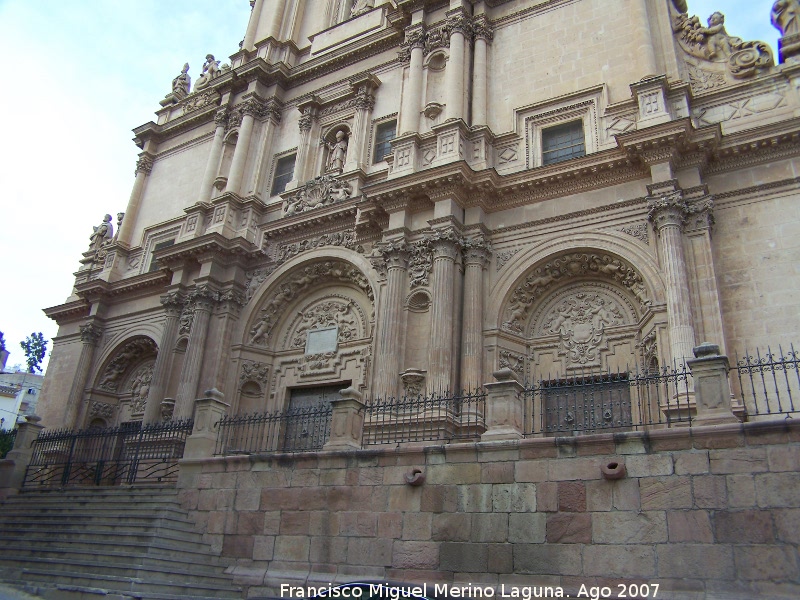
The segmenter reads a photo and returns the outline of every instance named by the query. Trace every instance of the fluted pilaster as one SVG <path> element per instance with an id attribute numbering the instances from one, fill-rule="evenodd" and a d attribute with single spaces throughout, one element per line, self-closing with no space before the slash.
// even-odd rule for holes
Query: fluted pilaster
<path id="1" fill-rule="evenodd" d="M 198 201 L 204 202 L 209 200 L 212 196 L 214 182 L 216 177 L 223 149 L 225 132 L 228 114 L 226 108 L 218 109 L 215 115 L 215 120 L 216 128 L 200 189 L 198 197 Z"/>
<path id="2" fill-rule="evenodd" d="M 192 415 L 193 405 L 197 391 L 199 377 L 205 352 L 205 347 L 211 312 L 219 297 L 218 293 L 207 287 L 200 287 L 189 294 L 188 300 L 193 308 L 193 319 L 185 358 L 178 389 L 174 411 L 174 419 L 190 418 Z"/>
<path id="3" fill-rule="evenodd" d="M 488 46 L 493 37 L 493 30 L 485 15 L 478 16 L 473 24 L 475 39 L 474 45 L 472 109 L 472 126 L 487 125 L 487 84 Z"/>
<path id="4" fill-rule="evenodd" d="M 408 251 L 404 242 L 390 244 L 384 250 L 383 255 L 387 269 L 387 284 L 382 305 L 382 316 L 379 320 L 380 325 L 378 333 L 378 348 L 376 360 L 376 371 L 375 388 L 376 396 L 385 398 L 398 396 L 401 363 L 403 300 L 406 284 L 406 274 L 408 263 Z"/>
<path id="5" fill-rule="evenodd" d="M 232 159 L 226 190 L 234 193 L 241 194 L 241 189 L 243 176 L 247 160 L 256 116 L 261 114 L 263 106 L 261 101 L 255 98 L 251 98 L 242 107 L 242 119 L 237 140 Z"/>
<path id="6" fill-rule="evenodd" d="M 161 403 L 167 388 L 169 375 L 172 366 L 173 350 L 177 337 L 179 320 L 184 303 L 184 298 L 178 292 L 171 292 L 161 297 L 161 302 L 164 307 L 165 318 L 159 350 L 154 366 L 153 375 L 145 409 L 144 424 L 159 422 L 161 418 Z"/>
<path id="7" fill-rule="evenodd" d="M 483 307 L 483 285 L 484 271 L 487 265 L 491 252 L 491 246 L 482 239 L 472 239 L 467 242 L 463 251 L 464 269 L 465 267 L 464 282 L 462 332 L 462 352 L 460 386 L 462 390 L 473 389 L 482 384 L 483 366 L 483 340 L 482 329 Z"/>
<path id="8" fill-rule="evenodd" d="M 447 119 L 464 119 L 465 56 L 465 50 L 467 46 L 467 41 L 471 35 L 471 22 L 463 10 L 459 9 L 448 13 L 447 23 L 446 27 L 450 34 L 450 54 L 445 73 L 446 103 L 446 111 Z"/>
<path id="9" fill-rule="evenodd" d="M 453 322 L 455 302 L 454 291 L 455 264 L 462 242 L 457 233 L 453 229 L 436 232 L 432 238 L 433 259 L 431 283 L 431 324 L 428 363 L 428 391 L 433 392 L 441 392 L 450 391 L 453 383 L 453 349 Z"/>
<path id="10" fill-rule="evenodd" d="M 80 333 L 82 345 L 78 363 L 65 410 L 63 426 L 70 429 L 78 427 L 78 417 L 82 407 L 83 396 L 97 343 L 102 335 L 102 330 L 96 323 L 90 322 L 80 326 Z"/>
<path id="11" fill-rule="evenodd" d="M 126 246 L 131 246 L 133 229 L 137 217 L 146 181 L 150 174 L 154 163 L 154 157 L 146 151 L 140 154 L 136 165 L 134 186 L 133 186 L 125 214 L 127 217 L 123 222 L 117 234 L 117 241 Z"/>
<path id="12" fill-rule="evenodd" d="M 419 132 L 419 120 L 422 107 L 423 62 L 424 54 L 425 32 L 422 26 L 415 26 L 406 30 L 406 44 L 410 49 L 410 59 L 408 83 L 403 93 L 398 134 L 414 132 Z"/>
<path id="13" fill-rule="evenodd" d="M 687 205 L 683 198 L 682 192 L 677 191 L 660 196 L 648 198 L 649 209 L 649 218 L 653 223 L 658 237 L 660 254 L 666 289 L 666 296 L 672 355 L 673 360 L 680 363 L 693 357 L 692 349 L 696 343 L 691 308 L 691 303 L 683 244 L 683 229 L 688 209 Z"/>

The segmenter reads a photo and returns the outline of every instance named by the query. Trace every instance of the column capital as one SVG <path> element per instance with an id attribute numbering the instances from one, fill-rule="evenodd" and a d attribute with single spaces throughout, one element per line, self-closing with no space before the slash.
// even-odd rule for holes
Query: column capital
<path id="1" fill-rule="evenodd" d="M 458 256 L 460 250 L 464 247 L 465 243 L 463 237 L 453 226 L 435 230 L 427 237 L 430 242 L 433 249 L 433 256 L 434 260 L 445 258 L 455 261 Z"/>
<path id="2" fill-rule="evenodd" d="M 80 331 L 81 341 L 85 344 L 91 345 L 93 346 L 97 344 L 102 335 L 103 331 L 101 327 L 94 322 L 91 321 L 80 326 Z"/>
<path id="3" fill-rule="evenodd" d="M 474 17 L 472 23 L 472 29 L 475 39 L 481 39 L 487 42 L 493 41 L 494 29 L 492 22 L 486 17 L 485 13 Z"/>
<path id="4" fill-rule="evenodd" d="M 475 265 L 485 269 L 488 264 L 493 250 L 490 242 L 481 236 L 476 238 L 471 238 L 465 241 L 462 249 L 464 264 L 468 266 Z"/>
<path id="5" fill-rule="evenodd" d="M 406 269 L 408 265 L 410 250 L 405 240 L 397 240 L 386 243 L 381 249 L 381 253 L 387 269 Z"/>
<path id="6" fill-rule="evenodd" d="M 321 103 L 319 99 L 315 96 L 311 95 L 300 101 L 298 105 L 298 110 L 302 113 L 298 123 L 301 132 L 309 132 L 314 121 L 316 121 Z"/>
<path id="7" fill-rule="evenodd" d="M 227 126 L 229 111 L 227 107 L 221 107 L 216 111 L 214 115 L 214 119 L 216 127 L 226 128 Z"/>
<path id="8" fill-rule="evenodd" d="M 151 173 L 153 166 L 155 157 L 151 154 L 147 152 L 140 153 L 136 164 L 135 175 L 141 172 L 147 175 Z"/>
<path id="9" fill-rule="evenodd" d="M 692 201 L 687 204 L 686 228 L 692 230 L 710 230 L 713 226 L 715 222 L 713 211 L 714 207 L 714 201 L 712 196 L 706 196 Z"/>
<path id="10" fill-rule="evenodd" d="M 473 22 L 466 12 L 463 8 L 457 8 L 446 12 L 446 17 L 445 30 L 450 38 L 456 33 L 461 33 L 465 38 L 470 39 L 473 33 Z"/>
<path id="11" fill-rule="evenodd" d="M 413 50 L 418 49 L 424 51 L 427 42 L 428 34 L 423 24 L 416 24 L 410 26 L 405 29 L 405 37 L 403 41 L 398 55 L 401 63 L 409 64 L 411 58 L 411 54 Z"/>
<path id="12" fill-rule="evenodd" d="M 664 227 L 673 226 L 683 229 L 689 209 L 684 199 L 682 191 L 678 190 L 657 196 L 647 196 L 648 208 L 648 218 L 654 225 L 657 231 L 661 231 Z"/>
<path id="13" fill-rule="evenodd" d="M 160 301 L 168 315 L 174 312 L 174 316 L 178 316 L 182 310 L 186 302 L 186 297 L 181 292 L 175 291 L 171 291 L 161 296 Z"/>
<path id="14" fill-rule="evenodd" d="M 220 293 L 207 284 L 199 284 L 194 290 L 190 291 L 187 297 L 187 303 L 191 305 L 194 310 L 212 310 L 215 305 L 220 301 Z"/>

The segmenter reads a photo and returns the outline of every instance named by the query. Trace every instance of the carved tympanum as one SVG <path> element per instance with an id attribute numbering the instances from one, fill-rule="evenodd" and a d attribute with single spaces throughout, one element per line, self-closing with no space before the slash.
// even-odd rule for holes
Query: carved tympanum
<path id="1" fill-rule="evenodd" d="M 142 359 L 147 356 L 156 354 L 158 350 L 154 341 L 148 338 L 138 338 L 127 343 L 115 356 L 107 365 L 98 385 L 101 389 L 112 392 L 116 392 L 119 388 L 121 376 L 131 367 Z"/>

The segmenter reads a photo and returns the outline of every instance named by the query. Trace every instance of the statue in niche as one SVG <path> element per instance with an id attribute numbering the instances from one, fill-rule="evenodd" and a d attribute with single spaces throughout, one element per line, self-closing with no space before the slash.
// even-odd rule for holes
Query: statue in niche
<path id="1" fill-rule="evenodd" d="M 771 16 L 771 23 L 780 31 L 782 36 L 788 36 L 800 34 L 800 20 L 797 19 L 800 12 L 800 0 L 777 0 L 772 7 Z"/>
<path id="2" fill-rule="evenodd" d="M 208 87 L 212 80 L 221 74 L 220 61 L 216 60 L 213 54 L 207 54 L 205 63 L 202 68 L 201 76 L 197 80 L 195 84 L 195 91 Z"/>
<path id="3" fill-rule="evenodd" d="M 329 154 L 327 163 L 326 172 L 331 172 L 342 173 L 345 162 L 348 145 L 348 141 L 343 130 L 339 130 L 336 134 L 336 142 L 326 144 L 329 150 Z"/>
<path id="4" fill-rule="evenodd" d="M 172 93 L 182 97 L 187 95 L 190 91 L 190 84 L 191 80 L 188 74 L 189 64 L 186 62 L 180 74 L 172 80 Z"/>
<path id="5" fill-rule="evenodd" d="M 90 251 L 95 252 L 99 251 L 106 243 L 111 241 L 113 237 L 113 227 L 111 223 L 113 217 L 109 214 L 106 214 L 103 219 L 100 225 L 93 227 L 93 232 L 90 236 Z"/>
<path id="6" fill-rule="evenodd" d="M 374 8 L 374 0 L 354 0 L 350 15 L 352 17 L 357 16 Z"/>

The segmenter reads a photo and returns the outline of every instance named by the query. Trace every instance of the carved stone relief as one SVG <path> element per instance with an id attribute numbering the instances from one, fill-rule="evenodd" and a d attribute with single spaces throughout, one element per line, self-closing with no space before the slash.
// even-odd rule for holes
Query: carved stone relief
<path id="1" fill-rule="evenodd" d="M 338 328 L 338 342 L 341 343 L 360 338 L 365 336 L 364 316 L 354 301 L 343 296 L 329 296 L 319 301 L 315 302 L 303 309 L 294 320 L 283 343 L 283 348 L 301 349 L 306 346 L 306 339 L 308 331 L 332 327 Z"/>
<path id="2" fill-rule="evenodd" d="M 521 333 L 526 325 L 531 307 L 537 299 L 541 298 L 545 290 L 557 282 L 563 282 L 573 277 L 586 276 L 612 280 L 628 290 L 636 299 L 642 308 L 649 306 L 650 302 L 642 277 L 634 268 L 618 258 L 603 254 L 571 253 L 556 258 L 530 272 L 512 293 L 503 314 L 502 328 L 508 331 Z"/>
<path id="3" fill-rule="evenodd" d="M 356 249 L 357 245 L 355 241 L 355 233 L 351 231 L 346 231 L 326 234 L 312 238 L 289 244 L 283 244 L 279 246 L 276 260 L 276 264 L 280 264 L 305 251 L 325 246 L 337 246 L 352 249 Z"/>
<path id="4" fill-rule="evenodd" d="M 350 264 L 339 261 L 325 261 L 304 267 L 290 274 L 279 283 L 265 299 L 256 321 L 250 331 L 250 344 L 265 346 L 269 335 L 277 319 L 288 304 L 292 300 L 302 291 L 323 281 L 337 281 L 349 283 L 356 286 L 367 295 L 371 302 L 375 300 L 370 282 L 362 272 Z"/>
<path id="5" fill-rule="evenodd" d="M 288 216 L 316 209 L 349 199 L 353 190 L 347 182 L 341 181 L 330 175 L 323 175 L 307 182 L 290 198 L 283 202 L 283 216 Z"/>
<path id="6" fill-rule="evenodd" d="M 511 248 L 500 252 L 497 254 L 496 263 L 496 271 L 500 271 L 511 258 L 519 252 L 522 248 Z"/>
<path id="7" fill-rule="evenodd" d="M 240 375 L 240 389 L 248 382 L 254 381 L 261 384 L 262 388 L 267 385 L 269 377 L 269 368 L 266 364 L 250 360 L 243 360 Z"/>
<path id="8" fill-rule="evenodd" d="M 108 364 L 105 369 L 98 385 L 99 388 L 110 392 L 117 392 L 120 384 L 122 375 L 132 366 L 145 357 L 156 354 L 158 350 L 154 341 L 148 338 L 138 338 L 127 343 Z"/>
<path id="9" fill-rule="evenodd" d="M 433 259 L 431 246 L 429 240 L 423 239 L 409 245 L 409 255 L 408 272 L 411 289 L 421 286 L 427 286 L 429 282 L 428 278 L 432 268 L 432 263 Z"/>
<path id="10" fill-rule="evenodd" d="M 131 395 L 131 414 L 136 415 L 144 413 L 145 408 L 151 385 L 153 374 L 154 365 L 152 362 L 141 366 L 131 375 L 129 391 Z"/>
<path id="11" fill-rule="evenodd" d="M 119 406 L 101 402 L 92 402 L 89 408 L 89 416 L 102 418 L 108 421 L 112 420 L 115 416 Z"/>
<path id="12" fill-rule="evenodd" d="M 635 225 L 628 225 L 621 228 L 620 231 L 637 239 L 649 245 L 649 233 L 646 221 Z"/>
<path id="13" fill-rule="evenodd" d="M 519 375 L 523 374 L 525 370 L 525 358 L 523 355 L 512 352 L 508 350 L 503 350 L 501 349 L 499 353 L 499 360 L 498 365 L 500 369 L 506 368 L 510 369 Z"/>

